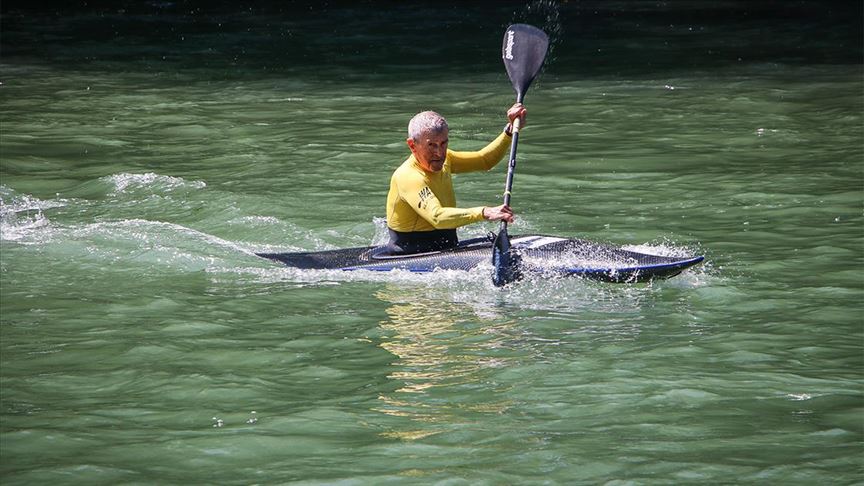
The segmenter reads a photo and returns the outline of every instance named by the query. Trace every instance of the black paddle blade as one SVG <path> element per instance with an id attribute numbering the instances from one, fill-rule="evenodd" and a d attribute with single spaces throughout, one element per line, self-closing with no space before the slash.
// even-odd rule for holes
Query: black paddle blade
<path id="1" fill-rule="evenodd" d="M 505 226 L 499 233 L 494 240 L 493 249 L 493 274 L 492 279 L 495 286 L 500 287 L 521 279 L 522 275 L 520 270 L 521 266 L 521 259 L 517 253 L 512 250 L 510 243 L 509 236 Z"/>
<path id="2" fill-rule="evenodd" d="M 539 72 L 543 64 L 549 44 L 549 38 L 543 31 L 533 26 L 525 24 L 513 24 L 505 30 L 502 49 L 502 55 L 506 70 L 517 94 L 517 101 L 521 103 L 531 83 Z"/>

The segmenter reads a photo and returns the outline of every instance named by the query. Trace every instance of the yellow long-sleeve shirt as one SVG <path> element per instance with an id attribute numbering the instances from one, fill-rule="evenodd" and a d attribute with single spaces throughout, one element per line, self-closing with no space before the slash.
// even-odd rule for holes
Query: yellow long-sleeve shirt
<path id="1" fill-rule="evenodd" d="M 451 174 L 492 169 L 503 157 L 511 138 L 503 131 L 495 140 L 479 151 L 453 151 L 448 149 L 442 170 L 435 172 L 427 172 L 422 169 L 413 154 L 395 170 L 391 180 L 386 209 L 388 227 L 398 232 L 409 232 L 430 231 L 438 229 L 451 229 L 483 220 L 483 207 L 465 208 L 456 208 L 456 199 L 452 184 Z"/>

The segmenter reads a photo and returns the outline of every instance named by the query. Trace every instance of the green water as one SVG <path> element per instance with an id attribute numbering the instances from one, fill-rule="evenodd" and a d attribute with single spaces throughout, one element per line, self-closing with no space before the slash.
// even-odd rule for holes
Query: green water
<path id="1" fill-rule="evenodd" d="M 534 3 L 555 43 L 545 72 L 526 98 L 530 121 L 521 139 L 513 200 L 518 219 L 512 232 L 582 237 L 655 251 L 705 254 L 707 263 L 668 281 L 639 286 L 531 279 L 504 291 L 493 288 L 487 271 L 425 275 L 316 272 L 280 268 L 251 253 L 363 246 L 384 241 L 384 203 L 390 173 L 407 155 L 403 134 L 410 115 L 430 107 L 449 117 L 452 149 L 478 149 L 498 134 L 513 95 L 500 62 L 500 37 L 507 22 L 536 14 L 520 4 L 437 8 L 432 3 L 362 7 L 240 8 L 129 2 L 124 10 L 30 11 L 5 8 L 0 66 L 0 478 L 3 484 L 280 484 L 850 484 L 864 480 L 864 214 L 864 134 L 859 5 L 805 2 L 781 8 L 740 3 L 577 2 L 560 6 Z M 462 206 L 493 204 L 502 197 L 504 165 L 490 173 L 458 176 L 455 190 Z M 463 238 L 496 229 L 488 224 L 463 229 Z"/>

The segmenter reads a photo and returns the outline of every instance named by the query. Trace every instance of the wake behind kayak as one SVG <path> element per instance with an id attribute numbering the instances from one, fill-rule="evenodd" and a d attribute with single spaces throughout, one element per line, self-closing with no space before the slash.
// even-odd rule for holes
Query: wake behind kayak
<path id="1" fill-rule="evenodd" d="M 672 277 L 686 269 L 703 261 L 704 256 L 662 256 L 628 250 L 621 247 L 583 240 L 539 235 L 511 237 L 511 246 L 522 258 L 522 271 L 526 274 L 568 276 L 574 276 L 607 282 L 624 283 L 642 282 Z M 387 271 L 398 270 L 423 273 L 439 270 L 457 270 L 468 271 L 491 260 L 493 244 L 487 237 L 462 241 L 455 249 L 425 253 L 395 256 L 384 255 L 382 247 L 376 246 L 309 252 L 277 253 L 257 253 L 257 255 L 297 269 Z"/>

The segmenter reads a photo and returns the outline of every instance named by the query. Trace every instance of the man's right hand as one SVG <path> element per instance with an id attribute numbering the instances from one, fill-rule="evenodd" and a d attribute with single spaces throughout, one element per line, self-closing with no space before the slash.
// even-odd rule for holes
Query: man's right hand
<path id="1" fill-rule="evenodd" d="M 509 224 L 513 222 L 514 215 L 510 207 L 502 204 L 502 205 L 495 207 L 485 207 L 483 210 L 483 216 L 486 220 L 495 221 L 505 221 Z"/>

